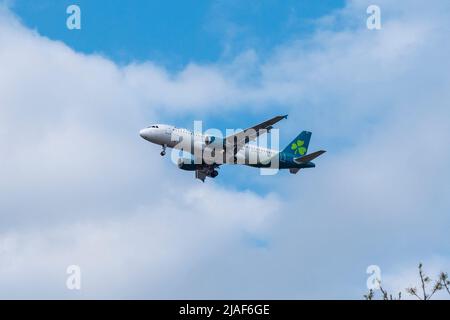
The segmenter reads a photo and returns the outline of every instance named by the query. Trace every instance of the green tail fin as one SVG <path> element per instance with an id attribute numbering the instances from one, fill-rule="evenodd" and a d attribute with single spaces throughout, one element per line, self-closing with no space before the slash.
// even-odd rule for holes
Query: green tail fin
<path id="1" fill-rule="evenodd" d="M 290 154 L 296 157 L 300 157 L 306 154 L 307 154 L 308 147 L 312 133 L 308 131 L 303 131 L 282 151 L 285 153 Z"/>

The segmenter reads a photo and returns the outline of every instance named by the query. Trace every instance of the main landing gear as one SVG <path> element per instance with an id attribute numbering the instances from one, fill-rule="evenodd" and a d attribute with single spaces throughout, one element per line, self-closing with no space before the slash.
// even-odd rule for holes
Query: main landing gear
<path id="1" fill-rule="evenodd" d="M 160 154 L 162 156 L 164 156 L 166 153 L 165 149 L 166 151 L 166 146 L 164 145 L 162 145 L 162 150 Z"/>
<path id="2" fill-rule="evenodd" d="M 218 173 L 219 174 L 217 170 L 215 170 L 211 173 L 211 177 L 213 178 L 217 177 Z"/>

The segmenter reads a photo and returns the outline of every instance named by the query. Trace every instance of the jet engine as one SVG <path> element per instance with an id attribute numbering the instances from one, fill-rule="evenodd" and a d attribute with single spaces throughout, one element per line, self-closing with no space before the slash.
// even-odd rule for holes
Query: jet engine
<path id="1" fill-rule="evenodd" d="M 208 145 L 214 142 L 215 141 L 215 137 L 213 136 L 205 136 L 205 144 Z"/>
<path id="2" fill-rule="evenodd" d="M 200 167 L 202 165 L 197 164 L 196 165 L 192 159 L 186 159 L 180 158 L 178 161 L 178 168 L 183 170 L 190 171 L 194 171 Z"/>

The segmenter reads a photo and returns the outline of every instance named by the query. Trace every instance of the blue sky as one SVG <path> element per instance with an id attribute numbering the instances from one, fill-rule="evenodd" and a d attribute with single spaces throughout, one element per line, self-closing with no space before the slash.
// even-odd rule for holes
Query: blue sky
<path id="1" fill-rule="evenodd" d="M 367 265 L 379 265 L 387 288 L 398 291 L 415 283 L 417 262 L 422 261 L 430 274 L 450 269 L 448 234 L 450 202 L 449 87 L 448 33 L 450 5 L 447 0 L 435 0 L 432 6 L 420 0 L 378 1 L 382 14 L 382 30 L 366 29 L 368 0 L 328 1 L 258 1 L 242 3 L 237 1 L 155 2 L 139 1 L 12 1 L 0 4 L 0 150 L 7 150 L 0 156 L 0 297 L 65 298 L 361 298 L 366 291 Z M 324 149 L 329 151 L 316 161 L 318 167 L 292 175 L 286 172 L 273 176 L 262 176 L 253 168 L 224 166 L 218 178 L 201 183 L 189 172 L 182 172 L 167 158 L 160 158 L 159 148 L 140 139 L 138 131 L 152 122 L 164 122 L 192 128 L 192 120 L 204 120 L 204 128 L 243 128 L 280 113 L 290 117 L 279 124 L 282 147 L 304 129 L 313 131 L 310 150 Z M 79 293 L 65 289 L 67 265 L 80 265 L 83 276 L 83 288 Z M 78 3 L 82 11 L 82 31 L 68 31 L 65 26 L 67 4 Z"/>
<path id="2" fill-rule="evenodd" d="M 95 53 L 103 55 L 121 64 L 151 60 L 173 71 L 181 70 L 189 63 L 224 63 L 235 58 L 237 54 L 249 49 L 256 51 L 261 58 L 271 53 L 273 48 L 295 38 L 308 38 L 313 33 L 315 20 L 344 6 L 345 2 L 340 0 L 312 1 L 200 1 L 128 1 L 125 7 L 121 1 L 56 1 L 46 0 L 31 4 L 26 0 L 14 0 L 13 9 L 26 25 L 51 39 L 62 41 L 75 50 L 88 54 Z M 254 112 L 240 112 L 239 118 L 232 114 L 222 115 L 195 114 L 188 117 L 175 117 L 160 119 L 148 119 L 148 122 L 161 122 L 165 121 L 178 126 L 192 127 L 192 120 L 204 120 L 206 125 L 224 130 L 228 128 L 246 128 L 279 114 L 288 113 L 283 105 L 273 104 L 262 111 Z M 230 177 L 229 173 L 236 170 L 238 178 L 246 174 L 248 168 L 225 168 L 224 181 L 241 189 L 252 189 L 261 193 L 267 192 L 266 188 L 245 178 L 236 182 L 236 177 Z M 79 5 L 82 12 L 82 30 L 68 30 L 65 26 L 67 16 L 64 11 L 71 4 Z M 306 118 L 302 123 L 306 127 L 299 127 L 298 132 L 292 131 L 285 135 L 281 134 L 281 148 L 288 144 L 302 129 L 308 129 Z M 244 110 L 248 107 L 243 103 L 240 108 Z"/>
<path id="3" fill-rule="evenodd" d="M 121 1 L 70 1 L 46 0 L 31 4 L 28 0 L 15 0 L 12 7 L 14 11 L 22 20 L 25 25 L 54 40 L 61 40 L 73 49 L 87 54 L 96 53 L 106 56 L 119 64 L 151 60 L 173 71 L 181 70 L 189 63 L 225 63 L 244 51 L 250 49 L 257 51 L 259 56 L 263 57 L 271 53 L 273 48 L 295 38 L 307 38 L 313 33 L 315 20 L 344 6 L 345 2 L 340 0 L 310 1 L 207 1 L 152 1 L 136 0 L 128 1 L 125 7 Z M 192 127 L 192 120 L 205 120 L 207 125 L 221 129 L 230 128 L 246 128 L 273 116 L 287 112 L 282 105 L 272 105 L 265 110 L 251 113 L 240 112 L 240 117 L 236 118 L 233 114 L 214 116 L 204 114 L 181 118 L 149 119 L 148 121 L 167 121 L 179 126 Z M 82 30 L 68 30 L 65 26 L 67 15 L 64 10 L 71 4 L 78 4 L 82 11 Z M 250 188 L 258 192 L 265 193 L 266 189 L 247 179 L 237 180 L 226 173 L 224 182 L 229 182 L 241 189 Z M 281 147 L 290 142 L 298 133 L 290 130 L 289 135 L 281 136 Z M 238 168 L 237 176 L 245 175 L 246 168 Z M 244 104 L 239 107 L 244 110 L 248 107 Z"/>
<path id="4" fill-rule="evenodd" d="M 39 33 L 56 40 L 62 40 L 75 50 L 87 53 L 102 53 L 119 63 L 152 60 L 172 68 L 181 68 L 189 62 L 210 63 L 231 57 L 240 51 L 250 48 L 263 52 L 295 36 L 302 35 L 306 36 L 313 31 L 313 20 L 343 6 L 345 1 L 337 0 L 311 1 L 285 1 L 281 2 L 272 0 L 258 1 L 155 1 L 135 0 L 127 1 L 126 7 L 121 0 L 75 1 L 44 0 L 32 3 L 28 0 L 14 0 L 13 9 L 27 26 L 38 29 Z M 81 32 L 74 32 L 64 28 L 66 19 L 65 10 L 70 4 L 77 4 L 82 8 L 83 24 Z M 231 46 L 231 51 L 225 49 L 226 44 Z"/>

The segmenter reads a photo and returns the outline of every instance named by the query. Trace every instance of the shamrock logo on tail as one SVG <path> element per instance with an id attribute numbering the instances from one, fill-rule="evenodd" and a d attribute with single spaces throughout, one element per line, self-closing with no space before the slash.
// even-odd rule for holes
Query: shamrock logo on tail
<path id="1" fill-rule="evenodd" d="M 294 154 L 298 154 L 303 155 L 306 153 L 306 149 L 307 148 L 303 147 L 304 143 L 304 141 L 300 140 L 298 140 L 291 145 L 291 149 L 294 150 Z"/>

